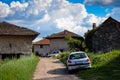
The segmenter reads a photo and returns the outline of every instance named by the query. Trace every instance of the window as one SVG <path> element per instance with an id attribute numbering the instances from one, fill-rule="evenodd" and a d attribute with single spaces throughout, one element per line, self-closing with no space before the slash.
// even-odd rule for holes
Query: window
<path id="1" fill-rule="evenodd" d="M 75 59 L 86 58 L 86 55 L 83 53 L 75 53 L 77 54 L 72 54 L 70 55 L 70 59 Z"/>
<path id="2" fill-rule="evenodd" d="M 9 47 L 12 48 L 12 44 L 10 43 L 9 42 Z"/>
<path id="3" fill-rule="evenodd" d="M 40 48 L 43 48 L 43 45 L 40 45 Z"/>

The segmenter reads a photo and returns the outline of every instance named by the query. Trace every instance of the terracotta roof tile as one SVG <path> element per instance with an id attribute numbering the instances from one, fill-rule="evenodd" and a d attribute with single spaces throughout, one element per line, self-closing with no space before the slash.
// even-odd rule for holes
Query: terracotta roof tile
<path id="1" fill-rule="evenodd" d="M 46 37 L 48 39 L 61 38 L 65 38 L 66 36 L 70 36 L 74 38 L 83 38 L 79 35 L 74 33 L 67 30 L 64 30 L 64 31 L 54 34 L 51 35 Z"/>
<path id="2" fill-rule="evenodd" d="M 0 35 L 31 35 L 35 36 L 33 35 L 37 36 L 39 33 L 29 29 L 23 27 L 17 26 L 16 25 L 5 22 L 0 22 Z"/>
<path id="3" fill-rule="evenodd" d="M 49 45 L 50 44 L 50 40 L 48 39 L 44 39 L 46 38 L 43 39 L 33 43 L 35 45 L 36 44 L 40 44 Z"/>

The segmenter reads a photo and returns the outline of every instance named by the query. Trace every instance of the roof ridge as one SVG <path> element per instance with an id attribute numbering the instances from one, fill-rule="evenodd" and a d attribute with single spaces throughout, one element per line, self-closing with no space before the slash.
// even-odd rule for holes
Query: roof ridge
<path id="1" fill-rule="evenodd" d="M 49 38 L 64 38 L 68 35 L 72 36 L 71 37 L 81 38 L 83 37 L 75 33 L 68 30 L 66 30 L 56 33 L 50 35 L 45 38 L 51 39 Z"/>

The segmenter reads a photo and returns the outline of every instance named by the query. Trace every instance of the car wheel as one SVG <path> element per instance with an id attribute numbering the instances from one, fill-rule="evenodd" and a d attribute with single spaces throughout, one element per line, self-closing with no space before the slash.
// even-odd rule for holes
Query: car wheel
<path id="1" fill-rule="evenodd" d="M 72 70 L 68 70 L 68 73 L 71 74 L 72 72 Z"/>
<path id="2" fill-rule="evenodd" d="M 70 73 L 71 75 L 72 71 L 73 70 L 69 70 L 68 65 L 67 67 L 68 73 Z"/>

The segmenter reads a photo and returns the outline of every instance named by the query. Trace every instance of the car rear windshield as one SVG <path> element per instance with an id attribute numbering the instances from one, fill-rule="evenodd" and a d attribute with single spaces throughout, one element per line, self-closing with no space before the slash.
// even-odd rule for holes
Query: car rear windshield
<path id="1" fill-rule="evenodd" d="M 78 53 L 74 54 L 71 54 L 69 58 L 71 59 L 75 59 L 86 58 L 86 57 L 85 53 Z"/>

